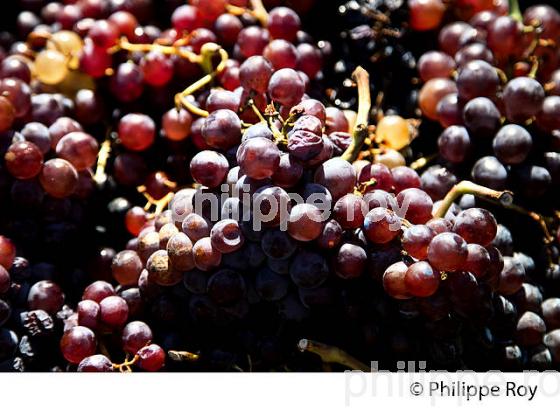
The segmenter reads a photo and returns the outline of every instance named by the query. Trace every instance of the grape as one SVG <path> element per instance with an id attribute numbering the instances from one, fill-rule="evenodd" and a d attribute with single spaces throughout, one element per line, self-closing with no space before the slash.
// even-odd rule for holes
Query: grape
<path id="1" fill-rule="evenodd" d="M 289 153 L 294 157 L 302 161 L 307 161 L 316 157 L 320 154 L 323 149 L 324 142 L 320 135 L 304 130 L 297 130 L 288 134 L 288 144 L 287 148 Z"/>
<path id="2" fill-rule="evenodd" d="M 268 227 L 274 227 L 280 225 L 281 222 L 285 222 L 291 209 L 291 200 L 288 194 L 282 188 L 266 185 L 263 187 L 258 189 L 253 196 L 253 205 L 254 209 L 253 214 L 254 218 L 258 218 L 258 223 Z"/>
<path id="3" fill-rule="evenodd" d="M 210 234 L 211 242 L 213 247 L 223 254 L 234 252 L 240 248 L 244 242 L 244 237 L 237 221 L 230 219 L 225 219 L 216 223 L 212 228 Z"/>
<path id="4" fill-rule="evenodd" d="M 420 261 L 409 266 L 404 276 L 404 284 L 407 291 L 410 294 L 417 297 L 428 297 L 434 294 L 438 289 L 440 281 L 439 273 L 434 271 L 432 267 L 428 262 Z"/>
<path id="5" fill-rule="evenodd" d="M 146 268 L 148 272 L 150 280 L 161 286 L 174 286 L 182 280 L 182 273 L 174 269 L 170 264 L 169 256 L 165 250 L 155 250 L 149 257 L 146 263 Z"/>
<path id="6" fill-rule="evenodd" d="M 468 132 L 464 127 L 458 126 L 450 126 L 444 130 L 438 139 L 438 146 L 440 155 L 449 162 L 460 163 L 464 161 L 469 152 L 471 145 L 471 141 Z"/>
<path id="7" fill-rule="evenodd" d="M 302 75 L 301 73 L 305 74 L 307 78 L 303 77 L 307 89 L 307 84 L 309 81 L 309 79 L 315 79 L 321 70 L 323 65 L 322 56 L 320 50 L 316 47 L 310 44 L 306 43 L 302 43 L 297 46 L 298 61 L 297 62 L 298 74 Z"/>
<path id="8" fill-rule="evenodd" d="M 493 215 L 485 209 L 479 208 L 470 208 L 459 213 L 456 217 L 454 223 L 453 231 L 465 239 L 469 243 L 476 243 L 486 247 L 491 244 L 495 237 L 497 232 L 497 223 Z"/>
<path id="9" fill-rule="evenodd" d="M 153 50 L 146 54 L 140 61 L 140 68 L 143 73 L 144 82 L 150 85 L 157 87 L 163 86 L 169 82 L 172 78 L 174 73 L 173 68 L 173 64 L 170 58 L 158 51 Z"/>
<path id="10" fill-rule="evenodd" d="M 432 216 L 433 201 L 427 193 L 417 188 L 407 188 L 400 192 L 399 193 L 396 198 L 399 208 L 399 214 L 414 224 L 421 224 L 426 222 L 433 217 Z"/>
<path id="11" fill-rule="evenodd" d="M 504 295 L 512 295 L 521 289 L 525 276 L 525 270 L 522 264 L 516 261 L 511 257 L 505 256 L 503 259 L 503 268 L 500 274 L 498 291 Z"/>
<path id="12" fill-rule="evenodd" d="M 391 172 L 393 177 L 394 189 L 397 194 L 406 189 L 411 188 L 419 188 L 421 185 L 421 180 L 417 173 L 412 169 L 408 167 L 404 166 L 398 166 L 391 169 Z"/>
<path id="13" fill-rule="evenodd" d="M 268 139 L 261 137 L 256 137 L 247 140 L 241 144 L 237 152 L 237 161 L 243 173 L 252 178 L 259 180 L 271 177 L 278 168 L 280 161 L 280 151 L 274 143 Z"/>
<path id="14" fill-rule="evenodd" d="M 236 94 L 230 91 L 224 90 L 212 90 L 206 101 L 206 108 L 209 112 L 213 112 L 220 109 L 228 109 L 237 112 L 239 109 L 240 101 L 240 97 Z M 266 125 L 259 123 L 249 128 L 260 127 L 268 129 Z"/>
<path id="15" fill-rule="evenodd" d="M 473 136 L 489 137 L 494 135 L 500 126 L 501 122 L 501 118 L 500 113 L 494 104 L 490 99 L 483 97 L 477 97 L 468 102 L 463 109 L 463 117 L 465 125 L 470 131 Z"/>
<path id="16" fill-rule="evenodd" d="M 178 232 L 172 236 L 167 243 L 166 247 L 170 262 L 173 268 L 180 271 L 187 271 L 194 268 L 194 260 L 192 251 L 193 245 L 191 241 L 187 235 L 181 232 Z"/>
<path id="17" fill-rule="evenodd" d="M 237 45 L 239 46 L 239 50 L 243 57 L 248 58 L 252 56 L 262 54 L 263 50 L 269 42 L 270 35 L 268 31 L 256 26 L 249 26 L 251 27 L 246 27 L 240 31 L 237 40 Z"/>
<path id="18" fill-rule="evenodd" d="M 495 68 L 485 61 L 481 60 L 474 60 L 464 65 L 459 72 L 457 79 L 457 87 L 459 98 L 466 100 L 471 100 L 477 97 L 485 97 L 492 98 L 496 94 L 499 84 L 499 78 Z"/>
<path id="19" fill-rule="evenodd" d="M 237 39 L 239 32 L 243 29 L 243 25 L 239 18 L 230 14 L 221 14 L 216 20 L 214 24 L 214 30 L 220 40 L 220 43 L 226 46 L 233 46 Z"/>
<path id="20" fill-rule="evenodd" d="M 494 157 L 490 156 L 480 158 L 474 165 L 471 174 L 474 182 L 488 187 L 492 189 L 500 190 L 505 188 L 508 176 L 508 173 L 505 167 Z"/>
<path id="21" fill-rule="evenodd" d="M 299 287 L 307 289 L 311 288 L 315 288 L 323 284 L 328 277 L 329 273 L 328 266 L 323 256 L 315 252 L 304 250 L 300 250 L 293 258 L 290 268 L 290 276 L 295 284 Z"/>
<path id="22" fill-rule="evenodd" d="M 155 137 L 155 124 L 151 118 L 144 114 L 132 113 L 124 116 L 120 121 L 118 127 L 118 134 L 122 144 L 128 149 L 135 151 L 141 151 L 145 150 L 153 144 Z"/>
<path id="23" fill-rule="evenodd" d="M 462 67 L 471 61 L 478 60 L 486 61 L 490 64 L 494 64 L 494 57 L 493 52 L 488 49 L 486 45 L 477 42 L 470 44 L 466 45 L 459 50 L 454 56 L 456 63 L 458 67 Z"/>
<path id="24" fill-rule="evenodd" d="M 408 122 L 398 115 L 386 115 L 378 122 L 376 130 L 376 138 L 384 142 L 387 147 L 395 149 L 401 149 L 409 145 L 411 138 L 410 128 Z"/>
<path id="25" fill-rule="evenodd" d="M 29 84 L 31 80 L 31 74 L 30 63 L 28 63 L 26 59 L 24 59 L 17 55 L 5 57 L 0 64 L 0 78 L 15 78 L 19 79 L 24 82 Z"/>
<path id="26" fill-rule="evenodd" d="M 143 347 L 147 345 L 152 341 L 153 337 L 152 331 L 148 325 L 141 321 L 133 321 L 126 324 L 126 325 L 123 329 L 121 338 L 123 349 L 127 352 L 134 355 Z"/>
<path id="27" fill-rule="evenodd" d="M 526 25 L 538 25 L 542 31 L 538 34 L 545 39 L 557 39 L 560 35 L 560 15 L 557 10 L 550 6 L 542 4 L 541 5 L 537 5 L 527 8 L 523 14 L 523 23 Z"/>
<path id="28" fill-rule="evenodd" d="M 347 193 L 352 192 L 356 182 L 356 174 L 354 169 L 350 163 L 340 158 L 333 158 L 326 161 L 317 168 L 314 175 L 314 182 L 322 185 L 328 189 L 334 200 L 338 199 Z"/>
<path id="29" fill-rule="evenodd" d="M 458 86 L 451 80 L 443 78 L 433 78 L 426 82 L 420 91 L 418 98 L 420 108 L 423 114 L 430 119 L 435 120 L 438 118 L 437 111 L 437 106 L 442 99 L 449 94 L 456 93 L 458 92 Z"/>
<path id="30" fill-rule="evenodd" d="M 324 249 L 332 249 L 336 247 L 340 244 L 344 232 L 342 228 L 338 222 L 334 220 L 330 220 L 324 224 L 323 229 L 321 233 L 317 239 L 318 246 Z"/>
<path id="31" fill-rule="evenodd" d="M 542 196 L 549 188 L 551 181 L 551 176 L 546 168 L 534 165 L 523 165 L 515 170 L 519 189 L 524 196 L 531 198 Z"/>
<path id="32" fill-rule="evenodd" d="M 289 258 L 297 250 L 297 245 L 286 232 L 275 230 L 266 230 L 263 235 L 261 244 L 263 252 L 270 258 L 281 259 Z"/>
<path id="33" fill-rule="evenodd" d="M 118 253 L 113 260 L 111 268 L 113 276 L 118 283 L 125 286 L 128 285 L 132 285 L 136 284 L 143 268 L 142 261 L 136 252 L 128 250 L 125 250 Z"/>
<path id="34" fill-rule="evenodd" d="M 44 125 L 38 122 L 29 122 L 22 128 L 21 133 L 26 140 L 32 143 L 38 147 L 42 154 L 45 154 L 49 152 L 51 148 L 51 138 L 49 133 L 49 129 Z"/>
<path id="35" fill-rule="evenodd" d="M 553 95 L 546 97 L 543 101 L 542 106 L 537 114 L 536 121 L 537 126 L 545 131 L 550 132 L 560 128 L 560 121 L 558 120 L 560 113 L 560 96 Z"/>
<path id="36" fill-rule="evenodd" d="M 52 314 L 56 314 L 63 304 L 65 299 L 64 293 L 63 292 L 59 285 L 49 280 L 42 280 L 35 283 L 30 289 L 27 298 L 27 305 L 30 310 L 36 310 L 40 309 Z"/>
<path id="37" fill-rule="evenodd" d="M 296 185 L 300 180 L 303 174 L 304 170 L 302 165 L 296 158 L 291 155 L 287 154 L 281 154 L 279 162 L 277 168 L 272 176 L 273 183 L 283 188 L 290 188 Z"/>
<path id="38" fill-rule="evenodd" d="M 387 191 L 391 191 L 393 187 L 394 183 L 394 179 L 391 171 L 387 166 L 383 164 L 375 163 L 376 164 L 368 165 L 364 166 L 358 174 L 358 183 L 366 183 L 373 182 L 372 187 L 366 187 L 366 193 L 374 188 L 380 190 Z"/>
<path id="39" fill-rule="evenodd" d="M 29 111 L 31 107 L 31 89 L 26 83 L 16 78 L 7 78 L 0 81 L 0 94 L 6 98 L 11 104 L 13 108 L 15 118 L 20 118 L 25 116 Z"/>
<path id="40" fill-rule="evenodd" d="M 100 320 L 105 324 L 111 327 L 118 328 L 123 326 L 126 322 L 128 318 L 128 306 L 123 298 L 116 296 L 108 296 L 99 302 L 100 310 Z"/>
<path id="41" fill-rule="evenodd" d="M 286 68 L 295 69 L 297 65 L 298 54 L 296 48 L 288 41 L 281 39 L 275 39 L 268 44 L 263 51 L 263 55 L 270 63 L 275 70 Z"/>
<path id="42" fill-rule="evenodd" d="M 445 6 L 441 0 L 408 0 L 408 5 L 410 12 L 409 22 L 412 29 L 419 31 L 425 31 L 434 29 L 439 26 L 443 18 L 445 10 Z"/>
<path id="43" fill-rule="evenodd" d="M 103 281 L 96 281 L 91 284 L 87 286 L 83 293 L 82 300 L 91 300 L 99 303 L 107 297 L 116 295 L 114 288 L 110 283 Z"/>
<path id="44" fill-rule="evenodd" d="M 338 276 L 344 279 L 352 279 L 361 276 L 365 269 L 367 261 L 367 255 L 365 251 L 362 247 L 349 243 L 345 243 L 340 247 L 336 256 L 335 271 Z"/>
<path id="45" fill-rule="evenodd" d="M 96 46 L 105 49 L 109 48 L 115 45 L 118 39 L 119 34 L 119 30 L 117 26 L 110 21 L 106 20 L 99 20 L 94 22 L 88 32 L 88 36 Z"/>
<path id="46" fill-rule="evenodd" d="M 403 249 L 411 256 L 417 259 L 422 260 L 427 259 L 428 253 L 428 246 L 437 233 L 426 225 L 414 225 L 404 230 L 401 241 Z"/>
<path id="47" fill-rule="evenodd" d="M 94 165 L 97 161 L 97 155 L 99 148 L 97 141 L 90 135 L 82 132 L 71 132 L 60 139 L 56 146 L 56 152 L 59 157 L 68 161 L 75 167 L 77 171 L 82 171 Z"/>
<path id="48" fill-rule="evenodd" d="M 139 358 L 138 364 L 143 370 L 150 371 L 158 371 L 164 366 L 166 357 L 165 353 L 161 347 L 155 344 L 151 344 L 138 350 L 137 354 Z"/>
<path id="49" fill-rule="evenodd" d="M 191 174 L 194 180 L 199 183 L 210 188 L 218 187 L 224 181 L 229 169 L 229 165 L 225 156 L 217 152 L 208 150 L 204 150 L 196 154 L 192 159 L 190 165 Z"/>
<path id="50" fill-rule="evenodd" d="M 274 72 L 271 77 L 268 86 L 268 93 L 272 100 L 286 106 L 290 107 L 298 103 L 302 98 L 305 91 L 305 84 L 301 78 L 295 70 L 288 68 L 284 68 Z"/>
<path id="51" fill-rule="evenodd" d="M 436 111 L 438 120 L 443 127 L 448 127 L 454 125 L 463 125 L 462 104 L 459 102 L 457 93 L 448 94 L 441 99 L 436 107 Z"/>
<path id="52" fill-rule="evenodd" d="M 321 210 L 314 205 L 305 203 L 306 204 L 298 204 L 291 209 L 288 222 L 288 232 L 291 237 L 297 240 L 305 242 L 314 240 L 321 234 L 323 227 L 323 216 Z"/>
<path id="53" fill-rule="evenodd" d="M 95 329 L 99 326 L 100 312 L 100 307 L 98 303 L 91 300 L 84 300 L 79 302 L 77 306 L 78 322 L 79 326 L 84 326 L 90 329 Z"/>
<path id="54" fill-rule="evenodd" d="M 79 364 L 77 370 L 79 372 L 113 372 L 113 365 L 111 361 L 105 356 L 101 354 L 97 354 L 91 356 L 85 357 Z"/>
<path id="55" fill-rule="evenodd" d="M 509 121 L 518 123 L 522 123 L 530 119 L 536 115 L 540 109 L 545 98 L 545 93 L 543 88 L 539 82 L 529 77 L 517 77 L 508 82 L 503 91 L 503 100 L 506 116 Z"/>
<path id="56" fill-rule="evenodd" d="M 111 65 L 111 56 L 104 48 L 96 46 L 90 39 L 86 39 L 85 43 L 80 56 L 80 66 L 81 70 L 92 77 L 99 78 L 105 75 L 106 71 Z M 66 65 L 66 61 L 58 58 L 55 63 L 47 69 L 46 73 L 49 73 L 49 77 L 53 66 L 58 66 L 58 69 L 62 71 L 66 77 L 67 70 Z M 52 81 L 59 78 L 60 73 L 53 73 L 49 80 Z M 45 64 L 52 64 L 53 61 L 50 58 L 45 60 Z M 50 84 L 56 84 L 56 82 L 50 82 Z"/>
<path id="57" fill-rule="evenodd" d="M 366 203 L 362 198 L 354 194 L 346 194 L 335 203 L 333 210 L 333 216 L 343 229 L 354 229 L 358 228 L 363 224 L 366 212 L 369 210 Z"/>
<path id="58" fill-rule="evenodd" d="M 253 90 L 259 93 L 263 93 L 267 91 L 268 84 L 273 72 L 272 66 L 268 60 L 261 56 L 252 56 L 242 63 L 239 70 L 239 78 L 241 85 L 245 90 L 249 91 Z"/>
<path id="59" fill-rule="evenodd" d="M 87 357 L 92 356 L 95 352 L 97 344 L 95 334 L 88 328 L 81 326 L 75 326 L 63 334 L 60 343 L 60 349 L 65 359 L 72 364 L 78 364 Z"/>
<path id="60" fill-rule="evenodd" d="M 280 300 L 285 297 L 288 292 L 289 284 L 289 280 L 285 277 L 274 273 L 270 268 L 262 268 L 257 272 L 255 280 L 255 288 L 260 297 L 264 300 L 272 302 Z"/>
<path id="61" fill-rule="evenodd" d="M 29 179 L 34 177 L 40 173 L 43 165 L 43 155 L 39 148 L 31 142 L 23 141 L 21 142 L 16 142 L 11 145 L 4 156 L 6 168 L 15 177 L 19 179 Z"/>
<path id="62" fill-rule="evenodd" d="M 206 119 L 202 127 L 202 136 L 207 144 L 213 148 L 224 149 L 230 148 L 239 143 L 241 136 L 241 122 L 238 117 L 233 111 L 226 109 L 222 109 L 212 112 Z"/>
<path id="63" fill-rule="evenodd" d="M 421 56 L 418 62 L 418 71 L 423 81 L 427 81 L 433 78 L 441 78 L 450 77 L 455 68 L 455 61 L 448 55 L 444 53 L 436 51 L 429 51 Z"/>
<path id="64" fill-rule="evenodd" d="M 517 343 L 522 346 L 533 346 L 542 343 L 543 337 L 546 331 L 546 327 L 542 318 L 533 312 L 525 312 L 519 319 L 516 328 L 515 334 Z"/>
<path id="65" fill-rule="evenodd" d="M 53 50 L 44 50 L 39 52 L 35 58 L 34 67 L 34 71 L 38 79 L 45 84 L 59 84 L 68 74 L 67 62 L 65 56 L 60 52 Z"/>
<path id="66" fill-rule="evenodd" d="M 457 177 L 447 169 L 438 165 L 435 165 L 428 168 L 421 176 L 422 188 L 433 200 L 439 200 L 444 198 L 446 194 L 450 191 L 457 182 Z"/>
<path id="67" fill-rule="evenodd" d="M 195 266 L 199 269 L 203 271 L 208 271 L 214 268 L 219 266 L 221 261 L 222 256 L 220 252 L 213 246 L 210 237 L 206 237 L 198 240 L 193 246 L 193 253 Z"/>
<path id="68" fill-rule="evenodd" d="M 61 138 L 68 134 L 72 132 L 79 132 L 83 131 L 82 126 L 78 122 L 71 118 L 67 117 L 60 117 L 55 120 L 49 127 L 49 132 L 51 140 L 51 148 L 56 149 L 56 147 Z"/>
<path id="69" fill-rule="evenodd" d="M 473 274 L 477 278 L 483 277 L 487 272 L 490 267 L 491 262 L 490 255 L 486 249 L 480 245 L 474 243 L 470 243 L 467 245 L 468 251 L 468 255 L 465 264 L 465 270 Z"/>
<path id="70" fill-rule="evenodd" d="M 213 274 L 208 281 L 208 295 L 214 302 L 220 305 L 230 305 L 242 299 L 246 293 L 246 286 L 243 277 L 234 271 L 227 269 L 222 269 Z"/>
<path id="71" fill-rule="evenodd" d="M 542 316 L 546 324 L 547 330 L 554 330 L 560 328 L 560 298 L 550 298 L 542 302 L 541 306 L 543 315 Z"/>
<path id="72" fill-rule="evenodd" d="M 16 111 L 9 99 L 4 96 L 0 96 L 0 132 L 8 130 L 12 125 L 15 119 L 15 115 Z"/>
<path id="73" fill-rule="evenodd" d="M 299 17 L 292 9 L 285 7 L 276 7 L 270 11 L 268 16 L 267 27 L 272 38 L 283 39 L 292 42 L 296 39 L 296 35 L 300 27 L 301 22 Z"/>
<path id="74" fill-rule="evenodd" d="M 487 44 L 494 54 L 501 57 L 507 57 L 518 53 L 519 45 L 522 44 L 521 33 L 521 23 L 509 16 L 499 16 L 489 24 L 487 31 Z"/>
<path id="75" fill-rule="evenodd" d="M 194 243 L 203 238 L 210 236 L 210 231 L 211 227 L 209 222 L 201 216 L 195 213 L 191 213 L 183 220 L 182 225 L 182 231 L 188 236 L 190 240 Z"/>
<path id="76" fill-rule="evenodd" d="M 390 242 L 392 240 L 400 233 L 401 223 L 400 219 L 394 212 L 382 207 L 377 207 L 369 211 L 366 215 L 364 220 L 363 229 L 364 233 L 369 241 L 376 244 L 382 244 Z"/>
<path id="77" fill-rule="evenodd" d="M 454 21 L 444 26 L 439 33 L 438 38 L 438 42 L 440 49 L 452 57 L 459 50 L 460 46 L 460 40 L 464 33 L 471 29 L 470 25 L 462 21 Z"/>
<path id="78" fill-rule="evenodd" d="M 433 267 L 439 271 L 447 271 L 454 272 L 462 269 L 463 268 L 468 256 L 468 249 L 467 244 L 462 237 L 454 233 L 445 232 L 435 236 L 428 247 L 428 260 Z"/>
<path id="79" fill-rule="evenodd" d="M 406 264 L 402 262 L 397 262 L 387 267 L 383 275 L 383 286 L 385 291 L 392 297 L 398 299 L 407 299 L 411 297 L 405 284 L 405 278 L 408 268 Z"/>
<path id="80" fill-rule="evenodd" d="M 144 90 L 144 75 L 141 69 L 134 63 L 128 60 L 127 62 L 120 64 L 111 78 L 109 83 L 109 87 L 113 96 L 119 101 L 124 102 L 131 102 L 137 100 L 142 94 Z"/>

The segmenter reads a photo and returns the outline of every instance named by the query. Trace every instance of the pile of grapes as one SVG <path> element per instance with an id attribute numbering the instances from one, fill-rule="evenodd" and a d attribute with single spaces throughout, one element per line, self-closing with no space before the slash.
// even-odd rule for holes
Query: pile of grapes
<path id="1" fill-rule="evenodd" d="M 392 371 L 401 360 L 424 361 L 429 369 L 520 370 L 560 369 L 560 291 L 559 242 L 560 202 L 557 193 L 560 176 L 560 13 L 551 6 L 487 0 L 358 0 L 321 3 L 248 0 L 80 0 L 74 1 L 20 0 L 13 16 L 6 12 L 0 46 L 0 371 L 324 371 L 367 368 L 371 360 Z"/>

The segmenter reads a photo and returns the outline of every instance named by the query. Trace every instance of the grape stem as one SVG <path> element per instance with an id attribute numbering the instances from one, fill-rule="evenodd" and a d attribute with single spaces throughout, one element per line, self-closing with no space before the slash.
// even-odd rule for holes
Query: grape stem
<path id="1" fill-rule="evenodd" d="M 367 71 L 361 67 L 357 67 L 352 76 L 357 85 L 359 102 L 358 105 L 358 111 L 355 125 L 353 131 L 353 138 L 350 145 L 343 154 L 342 158 L 350 162 L 356 161 L 365 140 L 368 136 L 368 123 L 371 106 L 371 100 L 369 79 L 369 75 Z"/>
<path id="2" fill-rule="evenodd" d="M 307 351 L 318 355 L 324 363 L 334 363 L 342 365 L 351 369 L 370 373 L 371 369 L 363 363 L 339 348 L 331 346 L 318 342 L 307 339 L 301 339 L 298 343 L 299 350 L 303 352 Z"/>
<path id="3" fill-rule="evenodd" d="M 207 74 L 181 92 L 175 95 L 175 105 L 178 110 L 183 107 L 196 115 L 203 117 L 208 117 L 208 111 L 201 109 L 190 102 L 187 97 L 211 83 L 216 76 L 224 70 L 226 62 L 229 57 L 226 51 L 218 45 L 213 43 L 207 43 L 202 47 L 201 54 L 204 57 L 200 63 L 204 70 Z M 221 60 L 215 70 L 213 69 L 212 64 L 213 57 L 217 54 L 220 56 Z"/>
<path id="4" fill-rule="evenodd" d="M 200 355 L 186 351 L 182 351 L 170 350 L 168 351 L 168 355 L 172 361 L 180 361 L 195 362 L 199 360 L 200 359 Z"/>
<path id="5" fill-rule="evenodd" d="M 508 0 L 509 9 L 510 11 L 509 13 L 511 17 L 518 21 L 522 21 L 522 16 L 519 5 L 518 0 Z"/>
<path id="6" fill-rule="evenodd" d="M 101 146 L 98 156 L 95 174 L 94 174 L 93 178 L 97 185 L 100 186 L 104 184 L 107 180 L 106 167 L 112 148 L 111 146 L 112 142 L 112 136 L 110 132 L 109 135 L 104 141 Z"/>
<path id="7" fill-rule="evenodd" d="M 440 205 L 434 213 L 433 216 L 437 218 L 444 218 L 447 212 L 456 199 L 461 196 L 467 194 L 471 194 L 481 198 L 497 202 L 506 207 L 511 206 L 513 199 L 513 194 L 509 191 L 497 191 L 474 183 L 470 181 L 461 181 L 452 188 L 443 199 Z"/>
<path id="8" fill-rule="evenodd" d="M 267 27 L 268 23 L 268 13 L 265 8 L 263 4 L 262 0 L 250 0 L 251 8 L 252 8 L 252 12 L 251 14 L 265 27 Z"/>
<path id="9" fill-rule="evenodd" d="M 169 46 L 158 44 L 138 44 L 130 43 L 126 37 L 122 37 L 115 46 L 112 47 L 107 51 L 112 54 L 120 50 L 125 50 L 133 52 L 149 52 L 155 50 L 166 55 L 175 55 L 187 59 L 193 63 L 201 63 L 203 58 L 203 57 L 183 48 L 180 48 L 175 45 Z"/>
<path id="10" fill-rule="evenodd" d="M 139 359 L 139 355 L 135 355 L 132 359 L 129 359 L 129 355 L 127 354 L 124 362 L 120 364 L 117 364 L 113 363 L 113 369 L 118 370 L 122 373 L 127 373 L 132 372 L 132 370 L 131 366 L 135 364 Z"/>

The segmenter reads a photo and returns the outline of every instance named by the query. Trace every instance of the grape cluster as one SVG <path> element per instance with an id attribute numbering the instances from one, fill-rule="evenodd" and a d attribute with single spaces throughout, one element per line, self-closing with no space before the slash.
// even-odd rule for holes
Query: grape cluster
<path id="1" fill-rule="evenodd" d="M 0 32 L 0 211 L 0 370 L 107 372 L 152 371 L 310 371 L 350 368 L 366 369 L 371 359 L 392 370 L 399 360 L 423 360 L 430 369 L 557 369 L 560 363 L 560 279 L 553 194 L 557 171 L 555 84 L 560 15 L 547 5 L 526 9 L 522 22 L 508 15 L 503 1 L 384 0 L 321 2 L 306 16 L 314 1 L 294 2 L 294 8 L 256 0 L 164 0 L 81 0 L 70 2 L 23 0 L 10 32 Z M 435 159 L 439 163 L 419 174 L 416 170 Z"/>
<path id="2" fill-rule="evenodd" d="M 447 171 L 459 178 L 470 178 L 474 181 L 496 189 L 510 189 L 519 195 L 520 200 L 548 214 L 559 205 L 553 192 L 558 183 L 558 154 L 556 113 L 555 72 L 557 65 L 557 50 L 559 12 L 550 5 L 537 5 L 527 8 L 522 15 L 514 9 L 509 16 L 505 7 L 474 1 L 475 6 L 467 21 L 460 20 L 449 22 L 439 29 L 437 51 L 428 51 L 421 56 L 418 62 L 419 75 L 424 83 L 419 93 L 419 106 L 426 119 L 439 122 L 443 129 L 437 140 L 437 149 Z M 437 28 L 442 20 L 435 17 L 443 11 L 420 13 L 421 6 L 409 1 L 412 14 L 416 8 L 419 21 L 427 15 L 432 16 L 434 20 L 429 29 Z M 417 29 L 424 29 L 418 22 Z M 412 19 L 411 26 L 416 27 Z"/>

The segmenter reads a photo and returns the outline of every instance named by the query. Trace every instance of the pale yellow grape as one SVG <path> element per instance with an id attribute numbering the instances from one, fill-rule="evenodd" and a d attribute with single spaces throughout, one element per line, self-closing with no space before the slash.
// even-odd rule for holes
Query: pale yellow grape
<path id="1" fill-rule="evenodd" d="M 44 50 L 37 54 L 35 61 L 35 75 L 40 81 L 46 84 L 58 84 L 65 78 L 68 72 L 66 57 L 58 51 L 50 50 Z"/>
<path id="2" fill-rule="evenodd" d="M 397 115 L 389 115 L 382 118 L 377 125 L 376 132 L 377 140 L 382 142 L 386 146 L 393 149 L 399 150 L 409 145 L 410 141 L 410 131 L 408 123 L 405 119 Z"/>
<path id="3" fill-rule="evenodd" d="M 390 169 L 394 168 L 398 166 L 402 166 L 406 164 L 405 158 L 398 151 L 391 149 L 386 149 L 381 153 L 375 156 L 375 163 L 381 163 L 385 165 Z"/>
<path id="4" fill-rule="evenodd" d="M 67 56 L 76 55 L 80 52 L 83 47 L 83 42 L 79 35 L 71 31 L 64 30 L 55 33 L 52 35 L 47 45 L 47 48 L 53 50 L 58 51 Z"/>

